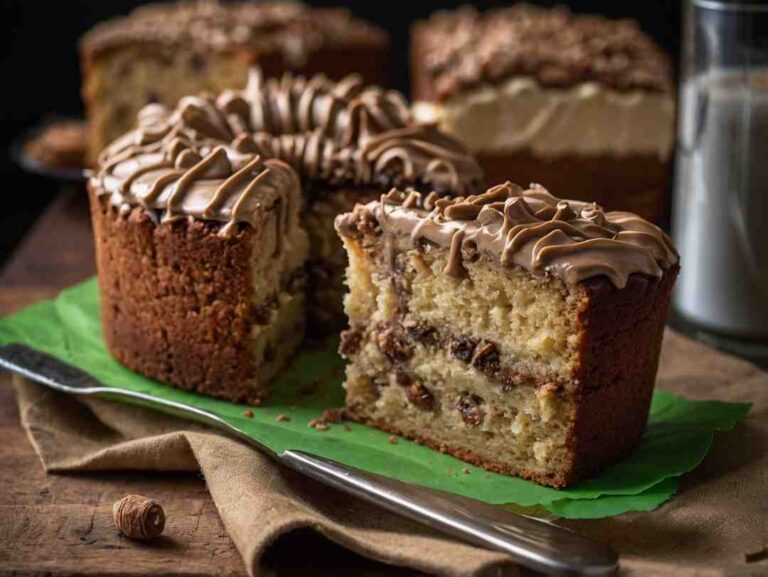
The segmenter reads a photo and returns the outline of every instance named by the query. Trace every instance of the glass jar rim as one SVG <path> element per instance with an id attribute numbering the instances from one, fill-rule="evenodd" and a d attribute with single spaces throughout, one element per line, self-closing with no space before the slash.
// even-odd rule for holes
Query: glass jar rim
<path id="1" fill-rule="evenodd" d="M 728 12 L 746 13 L 755 12 L 768 12 L 768 2 L 743 1 L 730 2 L 719 0 L 690 0 L 695 7 Z"/>

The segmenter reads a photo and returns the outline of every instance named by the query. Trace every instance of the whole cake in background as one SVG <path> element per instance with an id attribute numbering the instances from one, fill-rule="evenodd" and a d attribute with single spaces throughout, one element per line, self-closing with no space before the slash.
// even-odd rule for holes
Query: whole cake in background
<path id="1" fill-rule="evenodd" d="M 345 254 L 332 226 L 335 216 L 398 185 L 447 196 L 477 192 L 482 176 L 479 166 L 456 142 L 431 126 L 415 125 L 401 94 L 365 84 L 355 75 L 334 83 L 323 76 L 308 78 L 289 75 L 265 81 L 256 69 L 243 90 L 227 90 L 216 96 L 186 96 L 172 110 L 153 103 L 140 111 L 136 127 L 106 148 L 88 184 L 96 244 L 102 323 L 108 349 L 123 365 L 142 374 L 176 386 L 237 401 L 257 402 L 267 394 L 269 381 L 284 367 L 302 342 L 307 320 L 315 333 L 338 327 L 344 322 L 342 303 Z"/>
<path id="2" fill-rule="evenodd" d="M 369 83 L 386 84 L 389 38 L 383 30 L 351 15 L 347 10 L 338 8 L 311 8 L 297 2 L 253 2 L 231 3 L 189 0 L 176 3 L 154 4 L 138 8 L 129 15 L 99 24 L 82 38 L 80 45 L 83 80 L 82 90 L 89 127 L 89 160 L 93 165 L 99 152 L 110 142 L 131 128 L 135 116 L 144 105 L 154 102 L 173 107 L 182 96 L 207 91 L 215 94 L 227 88 L 243 88 L 249 67 L 259 65 L 268 76 L 277 76 L 287 71 L 308 75 L 323 73 L 336 81 L 351 73 L 358 73 Z"/>
<path id="3" fill-rule="evenodd" d="M 571 14 L 565 7 L 547 8 L 523 4 L 481 12 L 467 6 L 452 12 L 439 12 L 413 27 L 411 65 L 416 115 L 421 119 L 438 121 L 443 129 L 459 138 L 479 160 L 490 183 L 512 178 L 521 183 L 535 182 L 546 176 L 546 185 L 573 198 L 597 202 L 609 210 L 630 210 L 659 224 L 668 218 L 670 164 L 675 132 L 675 103 L 669 57 L 632 20 L 610 20 L 600 16 Z"/>
<path id="4" fill-rule="evenodd" d="M 395 190 L 336 219 L 336 226 L 349 254 L 347 310 L 350 326 L 342 336 L 340 352 L 349 359 L 345 382 L 347 415 L 368 424 L 415 440 L 487 469 L 558 487 L 566 486 L 631 453 L 645 430 L 671 290 L 679 269 L 677 253 L 661 229 L 629 212 L 604 212 L 598 205 L 556 198 L 538 184 L 527 190 L 506 182 L 482 194 L 452 199 Z"/>

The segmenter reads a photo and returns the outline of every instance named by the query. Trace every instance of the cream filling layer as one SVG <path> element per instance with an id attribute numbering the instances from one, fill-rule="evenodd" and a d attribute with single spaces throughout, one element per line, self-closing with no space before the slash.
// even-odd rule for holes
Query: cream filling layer
<path id="1" fill-rule="evenodd" d="M 636 91 L 621 93 L 603 87 L 596 83 L 584 83 L 568 89 L 544 88 L 531 78 L 513 78 L 498 86 L 485 86 L 456 96 L 444 103 L 416 102 L 413 115 L 420 121 L 437 122 L 441 128 L 457 137 L 474 153 L 491 153 L 523 151 L 542 157 L 609 155 L 655 154 L 661 161 L 668 159 L 673 149 L 675 128 L 675 102 L 673 94 Z"/>

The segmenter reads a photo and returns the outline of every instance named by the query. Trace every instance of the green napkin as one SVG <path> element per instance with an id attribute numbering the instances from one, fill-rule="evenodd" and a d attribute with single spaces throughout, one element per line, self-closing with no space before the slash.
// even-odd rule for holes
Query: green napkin
<path id="1" fill-rule="evenodd" d="M 729 430 L 747 414 L 751 405 L 704 401 L 690 401 L 665 391 L 655 391 L 647 431 L 637 451 L 627 459 L 606 469 L 600 476 L 559 491 L 519 479 L 488 472 L 404 439 L 391 443 L 388 434 L 357 424 L 336 424 L 322 432 L 307 425 L 326 409 L 343 406 L 343 362 L 336 352 L 336 338 L 316 348 L 306 348 L 273 385 L 273 394 L 265 405 L 253 408 L 174 389 L 136 374 L 121 366 L 108 354 L 100 329 L 97 282 L 93 279 L 62 292 L 56 299 L 40 302 L 0 321 L 0 344 L 24 343 L 87 371 L 106 385 L 144 392 L 212 410 L 278 452 L 289 448 L 305 450 L 367 470 L 410 482 L 480 499 L 490 503 L 544 508 L 554 515 L 569 518 L 598 518 L 633 511 L 652 511 L 676 492 L 678 477 L 696 467 L 708 452 L 714 431 Z"/>

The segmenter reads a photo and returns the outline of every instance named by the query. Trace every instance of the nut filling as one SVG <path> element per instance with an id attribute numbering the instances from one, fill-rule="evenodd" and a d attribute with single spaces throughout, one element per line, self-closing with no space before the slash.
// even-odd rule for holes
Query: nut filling
<path id="1" fill-rule="evenodd" d="M 351 418 L 412 439 L 492 471 L 524 477 L 549 486 L 563 487 L 629 454 L 642 437 L 654 382 L 668 299 L 677 270 L 677 256 L 664 232 L 628 213 L 603 213 L 599 206 L 556 199 L 540 186 L 527 191 L 506 183 L 482 195 L 453 199 L 395 191 L 337 218 L 336 225 L 349 256 L 345 307 L 352 329 L 364 335 L 346 370 L 346 404 Z M 362 234 L 356 224 L 374 217 L 376 235 Z"/>
<path id="2" fill-rule="evenodd" d="M 463 421 L 468 425 L 474 427 L 478 426 L 483 420 L 483 414 L 481 406 L 483 402 L 479 396 L 467 393 L 463 393 L 458 399 L 456 403 L 456 408 L 459 412 Z"/>

